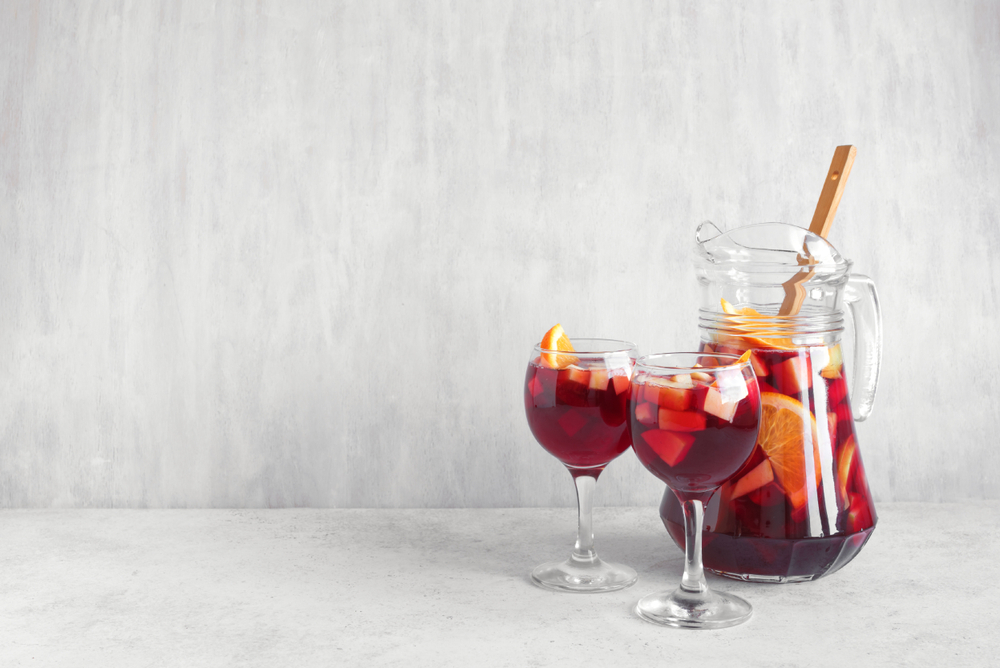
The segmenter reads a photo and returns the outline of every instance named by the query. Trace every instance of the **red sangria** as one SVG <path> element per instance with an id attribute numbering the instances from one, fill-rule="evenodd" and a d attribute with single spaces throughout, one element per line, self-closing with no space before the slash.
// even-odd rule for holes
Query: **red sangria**
<path id="1" fill-rule="evenodd" d="M 840 569 L 860 551 L 873 529 L 877 519 L 859 453 L 839 344 L 794 347 L 788 342 L 745 337 L 724 343 L 703 342 L 702 353 L 739 353 L 748 345 L 756 346 L 749 355 L 761 390 L 762 421 L 756 444 L 748 460 L 707 502 L 705 518 L 707 530 L 702 542 L 705 567 L 718 574 L 752 581 L 779 582 L 812 580 Z M 661 505 L 661 518 L 676 543 L 685 545 L 682 507 L 666 492 Z"/>
<path id="2" fill-rule="evenodd" d="M 568 468 L 575 481 L 579 506 L 579 530 L 576 545 L 568 560 L 540 565 L 530 574 L 534 583 L 545 588 L 576 592 L 600 592 L 621 589 L 635 582 L 637 575 L 632 568 L 602 561 L 593 548 L 592 512 L 593 494 L 597 479 L 606 466 L 632 445 L 626 414 L 632 369 L 638 354 L 633 343 L 603 339 L 575 339 L 571 343 L 560 325 L 556 325 L 545 336 L 540 344 L 535 347 L 526 372 L 524 398 L 527 421 L 536 440 Z"/>
<path id="3" fill-rule="evenodd" d="M 658 624 L 689 628 L 721 628 L 745 622 L 753 612 L 750 604 L 736 596 L 709 590 L 703 574 L 701 542 L 705 501 L 741 467 L 754 449 L 761 417 L 761 398 L 748 353 L 744 356 L 720 354 L 673 353 L 643 357 L 639 360 L 632 380 L 629 410 L 633 449 L 644 466 L 667 485 L 681 507 L 685 542 L 685 570 L 681 585 L 676 591 L 650 594 L 639 601 L 635 612 L 642 618 Z"/>
<path id="4" fill-rule="evenodd" d="M 723 232 L 707 221 L 697 228 L 696 274 L 700 297 L 698 320 L 702 352 L 742 354 L 749 350 L 761 391 L 762 419 L 757 445 L 746 464 L 707 503 L 704 559 L 706 567 L 719 574 L 752 582 L 807 582 L 838 571 L 858 554 L 872 533 L 877 519 L 861 459 L 855 424 L 871 415 L 879 374 L 881 355 L 881 313 L 873 280 L 852 272 L 853 263 L 815 230 L 782 223 L 747 225 Z M 662 519 L 674 540 L 683 545 L 681 510 L 672 494 L 665 492 L 661 506 Z M 855 342 L 850 395 L 840 343 L 845 335 Z M 832 217 L 820 215 L 812 223 L 826 230 Z"/>
<path id="5" fill-rule="evenodd" d="M 525 385 L 525 406 L 528 423 L 535 438 L 544 448 L 574 472 L 586 469 L 589 475 L 599 475 L 605 465 L 625 451 L 632 444 L 626 422 L 626 414 L 631 368 L 630 364 L 609 368 L 604 360 L 580 360 L 562 369 L 552 367 L 539 355 L 529 363 Z"/>
<path id="6" fill-rule="evenodd" d="M 740 368 L 728 368 L 710 374 L 699 370 L 662 377 L 642 374 L 634 382 L 630 414 L 633 448 L 642 463 L 673 490 L 696 496 L 707 496 L 725 482 L 745 462 L 753 447 L 758 425 L 760 408 L 759 392 L 751 374 L 747 377 Z"/>

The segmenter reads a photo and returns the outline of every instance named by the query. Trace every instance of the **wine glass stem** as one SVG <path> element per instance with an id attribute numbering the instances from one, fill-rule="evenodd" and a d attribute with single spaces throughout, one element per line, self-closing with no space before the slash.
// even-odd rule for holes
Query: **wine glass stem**
<path id="1" fill-rule="evenodd" d="M 594 540 L 592 518 L 594 488 L 596 484 L 596 478 L 582 475 L 574 478 L 577 491 L 579 521 L 578 526 L 578 534 L 573 554 L 574 559 L 593 562 L 597 557 L 594 547 Z"/>
<path id="2" fill-rule="evenodd" d="M 688 592 L 702 593 L 708 590 L 704 574 L 702 559 L 702 533 L 704 509 L 702 501 L 698 500 L 687 500 L 682 502 L 685 521 L 685 566 L 681 584 L 681 588 Z"/>

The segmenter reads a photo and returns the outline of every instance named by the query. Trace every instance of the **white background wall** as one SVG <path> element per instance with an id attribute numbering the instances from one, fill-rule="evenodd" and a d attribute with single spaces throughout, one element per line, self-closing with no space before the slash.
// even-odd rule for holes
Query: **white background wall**
<path id="1" fill-rule="evenodd" d="M 808 225 L 835 145 L 852 142 L 860 151 L 830 239 L 881 288 L 886 348 L 879 397 L 859 436 L 871 484 L 878 500 L 1000 498 L 1000 320 L 1000 3 L 986 1 L 554 3 L 470 2 L 46 2 L 0 1 L 0 506 L 521 506 L 574 504 L 570 477 L 531 438 L 523 417 L 522 382 L 530 347 L 557 320 L 573 334 L 630 338 L 646 352 L 690 348 L 697 338 L 691 253 L 695 226 L 706 218 L 727 227 L 776 219 Z M 600 480 L 599 504 L 657 504 L 662 487 L 627 452 Z"/>

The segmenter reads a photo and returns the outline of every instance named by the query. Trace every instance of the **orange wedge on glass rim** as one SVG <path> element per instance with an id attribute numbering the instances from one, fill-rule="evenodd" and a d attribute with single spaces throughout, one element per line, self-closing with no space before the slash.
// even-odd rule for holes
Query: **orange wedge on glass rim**
<path id="1" fill-rule="evenodd" d="M 543 363 L 551 368 L 563 369 L 580 361 L 576 355 L 562 354 L 552 351 L 574 352 L 574 347 L 560 324 L 555 324 L 543 337 L 540 344 L 542 351 L 541 356 Z"/>
<path id="2" fill-rule="evenodd" d="M 770 463 L 774 477 L 795 509 L 802 509 L 808 501 L 808 486 L 805 455 L 806 447 L 812 447 L 815 479 L 811 483 L 817 485 L 821 475 L 819 458 L 817 426 L 814 415 L 797 400 L 779 393 L 763 392 L 761 396 L 761 417 L 757 444 L 762 450 Z M 808 437 L 812 443 L 805 443 Z"/>

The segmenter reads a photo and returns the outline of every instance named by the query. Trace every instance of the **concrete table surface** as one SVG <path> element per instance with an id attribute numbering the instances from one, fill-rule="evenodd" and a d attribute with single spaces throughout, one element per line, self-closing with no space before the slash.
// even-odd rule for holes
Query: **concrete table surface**
<path id="1" fill-rule="evenodd" d="M 797 585 L 754 585 L 711 577 L 710 585 L 744 595 L 755 607 L 754 618 L 739 628 L 699 632 L 658 627 L 633 617 L 632 606 L 640 595 L 677 585 L 682 569 L 682 554 L 670 541 L 653 508 L 596 508 L 597 549 L 604 558 L 633 565 L 640 575 L 637 585 L 619 592 L 595 595 L 556 594 L 532 586 L 526 574 L 539 562 L 566 557 L 575 536 L 575 509 L 328 510 L 0 510 L 0 666 L 279 666 L 428 665 L 542 666 L 653 665 L 745 666 L 997 665 L 1000 660 L 1000 532 L 1000 502 L 968 502 L 959 504 L 881 504 L 879 525 L 867 546 L 849 566 L 826 579 Z"/>

